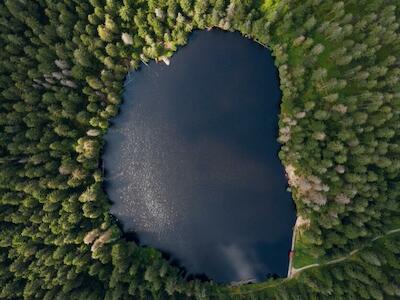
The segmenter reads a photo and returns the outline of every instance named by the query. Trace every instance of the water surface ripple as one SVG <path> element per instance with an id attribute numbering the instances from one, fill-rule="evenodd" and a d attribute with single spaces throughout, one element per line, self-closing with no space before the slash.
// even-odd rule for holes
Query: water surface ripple
<path id="1" fill-rule="evenodd" d="M 213 280 L 225 282 L 253 279 L 262 280 L 269 272 L 285 276 L 288 264 L 288 252 L 295 213 L 290 194 L 286 191 L 287 183 L 278 155 L 277 130 L 280 96 L 278 76 L 270 51 L 236 33 L 230 33 L 213 30 L 209 32 L 193 32 L 187 46 L 181 49 L 172 57 L 170 66 L 153 62 L 127 77 L 123 104 L 106 137 L 104 160 L 106 171 L 106 190 L 113 203 L 111 211 L 122 223 L 125 232 L 135 231 L 142 244 L 155 247 L 170 254 L 191 273 L 204 273 Z"/>

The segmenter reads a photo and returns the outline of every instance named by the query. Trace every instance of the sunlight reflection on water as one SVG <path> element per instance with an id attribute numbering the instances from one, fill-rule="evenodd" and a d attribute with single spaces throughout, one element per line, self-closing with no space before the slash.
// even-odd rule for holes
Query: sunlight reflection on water
<path id="1" fill-rule="evenodd" d="M 129 78 L 130 83 L 126 88 L 120 115 L 116 118 L 107 135 L 104 159 L 106 174 L 107 192 L 113 202 L 111 211 L 122 223 L 125 231 L 136 231 L 142 244 L 154 246 L 169 253 L 192 273 L 205 273 L 217 281 L 233 281 L 256 278 L 261 279 L 268 273 L 285 274 L 288 262 L 287 251 L 290 247 L 291 230 L 295 216 L 290 194 L 285 191 L 287 183 L 277 153 L 279 146 L 276 140 L 280 93 L 276 70 L 272 59 L 267 50 L 237 34 L 212 31 L 195 33 L 188 46 L 180 50 L 172 59 L 169 67 L 151 63 Z"/>

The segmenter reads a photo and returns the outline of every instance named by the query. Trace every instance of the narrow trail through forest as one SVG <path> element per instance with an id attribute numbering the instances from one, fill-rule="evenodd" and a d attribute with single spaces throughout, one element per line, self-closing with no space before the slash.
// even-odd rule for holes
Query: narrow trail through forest
<path id="1" fill-rule="evenodd" d="M 267 285 L 252 289 L 244 291 L 239 290 L 231 293 L 233 295 L 243 295 L 255 293 L 264 290 L 268 288 L 274 287 L 279 285 L 286 281 L 290 280 L 293 276 L 298 274 L 305 270 L 322 265 L 329 265 L 337 263 L 344 261 L 348 259 L 352 256 L 365 248 L 367 246 L 363 246 L 352 251 L 348 254 L 334 259 L 326 262 L 322 263 L 311 264 L 298 269 L 292 268 L 288 273 L 288 277 L 284 279 L 273 284 Z M 400 227 L 392 230 L 387 231 L 385 234 L 379 235 L 371 239 L 371 241 L 375 241 L 382 238 L 395 233 L 400 232 Z M 295 236 L 296 226 L 295 226 L 293 235 L 293 239 Z M 292 252 L 294 247 L 292 246 Z M 291 267 L 291 261 L 290 264 Z"/>
<path id="2" fill-rule="evenodd" d="M 336 263 L 343 261 L 347 259 L 361 250 L 365 248 L 365 246 L 363 246 L 352 251 L 348 254 L 344 256 L 339 257 L 325 263 L 321 263 L 324 265 L 328 265 Z M 288 278 L 292 277 L 296 274 L 306 269 L 307 269 L 321 265 L 320 263 L 315 263 L 317 264 L 313 264 L 302 267 L 296 270 L 293 266 Z M 400 228 L 396 228 L 398 229 L 393 229 L 382 235 L 377 236 L 370 241 L 375 241 L 388 235 L 398 232 L 400 232 Z"/>

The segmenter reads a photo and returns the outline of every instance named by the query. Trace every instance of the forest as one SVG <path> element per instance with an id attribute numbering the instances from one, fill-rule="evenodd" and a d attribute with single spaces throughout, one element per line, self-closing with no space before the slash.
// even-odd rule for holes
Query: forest
<path id="1" fill-rule="evenodd" d="M 400 297 L 400 216 L 400 68 L 399 3 L 394 0 L 89 0 L 3 0 L 0 6 L 0 299 L 351 299 L 395 299 Z M 156 249 L 141 246 L 127 240 L 109 211 L 110 203 L 103 188 L 103 173 L 100 157 L 110 119 L 118 114 L 125 74 L 150 60 L 165 61 L 187 42 L 190 31 L 214 27 L 229 31 L 237 31 L 272 50 L 279 71 L 282 99 L 279 125 L 280 159 L 284 164 L 300 220 L 296 241 L 295 268 L 316 265 L 294 273 L 290 278 L 268 279 L 261 283 L 234 287 L 184 278 L 183 270 L 171 265 Z"/>

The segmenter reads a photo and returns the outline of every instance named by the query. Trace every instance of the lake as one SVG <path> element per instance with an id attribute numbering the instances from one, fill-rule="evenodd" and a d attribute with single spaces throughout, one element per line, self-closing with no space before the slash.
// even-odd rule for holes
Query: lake
<path id="1" fill-rule="evenodd" d="M 111 213 L 119 219 L 125 232 L 136 232 L 141 245 L 154 247 L 168 254 L 191 274 L 203 274 L 217 282 L 227 282 L 251 279 L 264 280 L 268 273 L 286 277 L 292 230 L 295 220 L 295 209 L 290 193 L 286 191 L 287 185 L 283 167 L 278 157 L 279 145 L 277 141 L 279 108 L 281 95 L 277 70 L 269 50 L 237 33 L 212 30 L 194 32 L 190 37 L 188 45 L 179 50 L 171 59 L 170 67 L 153 61 L 136 72 L 128 74 L 125 84 L 124 101 L 105 138 L 106 142 L 103 158 L 106 171 L 106 191 L 113 203 Z"/>

